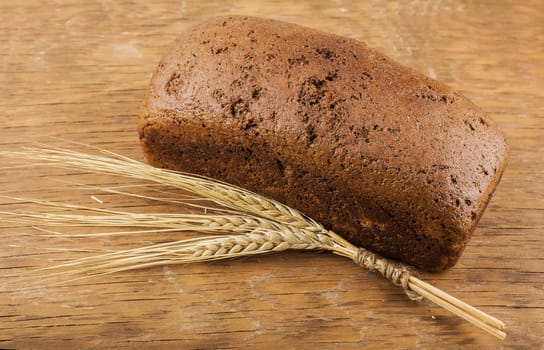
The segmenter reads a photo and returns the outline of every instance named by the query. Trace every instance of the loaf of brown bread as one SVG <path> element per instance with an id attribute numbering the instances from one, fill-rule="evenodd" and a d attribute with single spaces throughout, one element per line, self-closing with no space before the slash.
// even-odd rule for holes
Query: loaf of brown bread
<path id="1" fill-rule="evenodd" d="M 270 197 L 298 209 L 356 244 L 427 270 L 440 271 L 455 264 L 467 243 L 503 172 L 507 150 L 503 136 L 482 111 L 458 92 L 394 61 L 358 41 L 278 21 L 235 16 L 214 18 L 193 27 L 183 33 L 171 51 L 162 58 L 146 93 L 138 124 L 141 144 L 148 161 L 154 165 L 203 175 L 241 186 Z"/>

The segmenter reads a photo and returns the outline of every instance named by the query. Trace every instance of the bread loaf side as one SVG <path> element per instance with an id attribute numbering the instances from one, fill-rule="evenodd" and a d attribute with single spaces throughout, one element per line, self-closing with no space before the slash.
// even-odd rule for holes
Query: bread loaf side
<path id="1" fill-rule="evenodd" d="M 467 243 L 503 172 L 507 150 L 503 136 L 483 112 L 461 94 L 394 61 L 358 41 L 282 22 L 258 18 L 233 16 L 210 19 L 185 31 L 172 49 L 160 62 L 145 96 L 138 123 L 141 144 L 148 160 L 152 165 L 200 174 L 232 183 L 273 198 L 303 212 L 356 244 L 427 270 L 440 271 L 455 264 Z"/>

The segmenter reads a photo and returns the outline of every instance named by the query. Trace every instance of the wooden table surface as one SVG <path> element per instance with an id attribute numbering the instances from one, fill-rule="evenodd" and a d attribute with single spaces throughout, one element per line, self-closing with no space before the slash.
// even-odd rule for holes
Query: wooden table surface
<path id="1" fill-rule="evenodd" d="M 393 348 L 544 349 L 544 21 L 543 1 L 369 1 L 361 4 L 351 1 L 181 1 L 156 0 L 36 1 L 0 1 L 0 149 L 17 149 L 34 141 L 67 145 L 49 135 L 98 146 L 142 160 L 136 129 L 136 116 L 145 88 L 159 59 L 182 29 L 199 20 L 215 14 L 250 14 L 285 20 L 362 40 L 395 59 L 461 91 L 490 114 L 505 133 L 511 149 L 509 164 L 501 183 L 459 264 L 442 274 L 422 274 L 425 280 L 507 322 L 508 338 L 502 342 L 431 304 L 417 305 L 406 298 L 400 290 L 378 276 L 365 271 L 343 258 L 324 253 L 293 252 L 212 263 L 158 268 L 122 273 L 29 290 L 12 275 L 85 254 L 61 249 L 116 248 L 169 238 L 147 235 L 125 238 L 66 239 L 45 237 L 28 226 L 0 221 L 0 348 L 74 349 L 79 348 L 275 348 L 326 349 Z M 14 167 L 8 160 L 1 160 L 0 194 L 99 206 L 147 210 L 149 203 L 135 198 L 112 198 L 93 188 L 74 189 L 67 181 L 106 186 L 120 180 L 45 168 Z M 0 198 L 0 210 L 17 211 L 32 206 Z M 89 195 L 102 198 L 104 205 L 93 201 Z"/>

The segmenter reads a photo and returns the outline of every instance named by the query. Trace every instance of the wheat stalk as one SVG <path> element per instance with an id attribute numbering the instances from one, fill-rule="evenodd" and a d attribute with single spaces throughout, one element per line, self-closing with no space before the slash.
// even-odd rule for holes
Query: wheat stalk
<path id="1" fill-rule="evenodd" d="M 48 164 L 67 169 L 127 177 L 135 179 L 149 181 L 179 189 L 191 194 L 183 203 L 204 210 L 204 214 L 181 213 L 175 214 L 154 213 L 138 214 L 42 201 L 32 201 L 38 204 L 70 210 L 89 212 L 94 214 L 67 214 L 32 212 L 11 213 L 1 212 L 7 219 L 31 225 L 145 227 L 157 232 L 164 231 L 190 231 L 217 235 L 176 241 L 98 255 L 72 261 L 43 269 L 38 272 L 48 271 L 50 276 L 73 274 L 94 275 L 157 266 L 208 261 L 281 251 L 289 249 L 326 250 L 349 258 L 369 270 L 379 272 L 394 283 L 403 287 L 409 297 L 415 300 L 428 299 L 501 339 L 505 339 L 504 323 L 420 280 L 406 267 L 353 245 L 335 233 L 326 229 L 320 224 L 296 210 L 276 201 L 236 186 L 199 176 L 157 168 L 105 150 L 99 150 L 104 155 L 92 155 L 59 148 L 51 149 L 34 147 L 21 151 L 0 151 L 0 155 L 31 160 L 38 164 Z M 206 207 L 191 202 L 194 198 L 213 202 L 221 208 Z M 124 231 L 128 234 L 149 231 Z M 23 202 L 21 198 L 3 197 Z M 110 235 L 119 233 L 110 232 L 96 235 Z M 109 189 L 111 193 L 128 193 Z M 158 198 L 139 196 L 150 199 Z"/>
<path id="2" fill-rule="evenodd" d="M 42 271 L 68 268 L 72 270 L 55 272 L 48 276 L 59 276 L 68 274 L 81 273 L 92 275 L 116 272 L 137 269 L 144 267 L 211 261 L 229 258 L 235 258 L 265 253 L 282 251 L 290 249 L 309 250 L 324 249 L 325 245 L 317 239 L 308 240 L 307 236 L 288 227 L 283 227 L 284 231 L 268 230 L 256 230 L 250 233 L 235 235 L 227 235 L 211 236 L 177 241 L 158 244 L 132 249 L 98 255 L 75 260 L 62 264 L 42 269 Z"/>
<path id="3" fill-rule="evenodd" d="M 180 189 L 211 201 L 221 206 L 231 209 L 254 214 L 280 222 L 306 226 L 309 220 L 314 224 L 318 225 L 315 221 L 305 218 L 300 212 L 281 203 L 249 191 L 245 189 L 222 182 L 190 174 L 157 168 L 151 166 L 109 151 L 101 150 L 101 152 L 109 155 L 108 157 L 87 154 L 59 148 L 49 149 L 30 147 L 23 151 L 5 151 L 1 153 L 6 156 L 30 159 L 40 163 L 49 164 L 72 170 L 85 170 L 101 174 L 118 175 L 141 180 L 145 180 Z"/>

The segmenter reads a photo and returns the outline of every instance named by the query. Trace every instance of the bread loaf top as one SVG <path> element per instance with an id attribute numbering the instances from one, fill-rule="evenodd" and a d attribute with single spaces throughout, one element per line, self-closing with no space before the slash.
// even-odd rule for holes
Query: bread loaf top
<path id="1" fill-rule="evenodd" d="M 358 41 L 282 22 L 248 17 L 215 17 L 184 32 L 172 50 L 161 61 L 144 100 L 139 125 L 143 148 L 151 164 L 207 175 L 238 184 L 291 205 L 320 221 L 355 243 L 429 270 L 441 270 L 452 265 L 457 261 L 499 180 L 505 165 L 507 147 L 501 133 L 479 108 L 458 92 L 411 69 L 404 67 Z"/>

